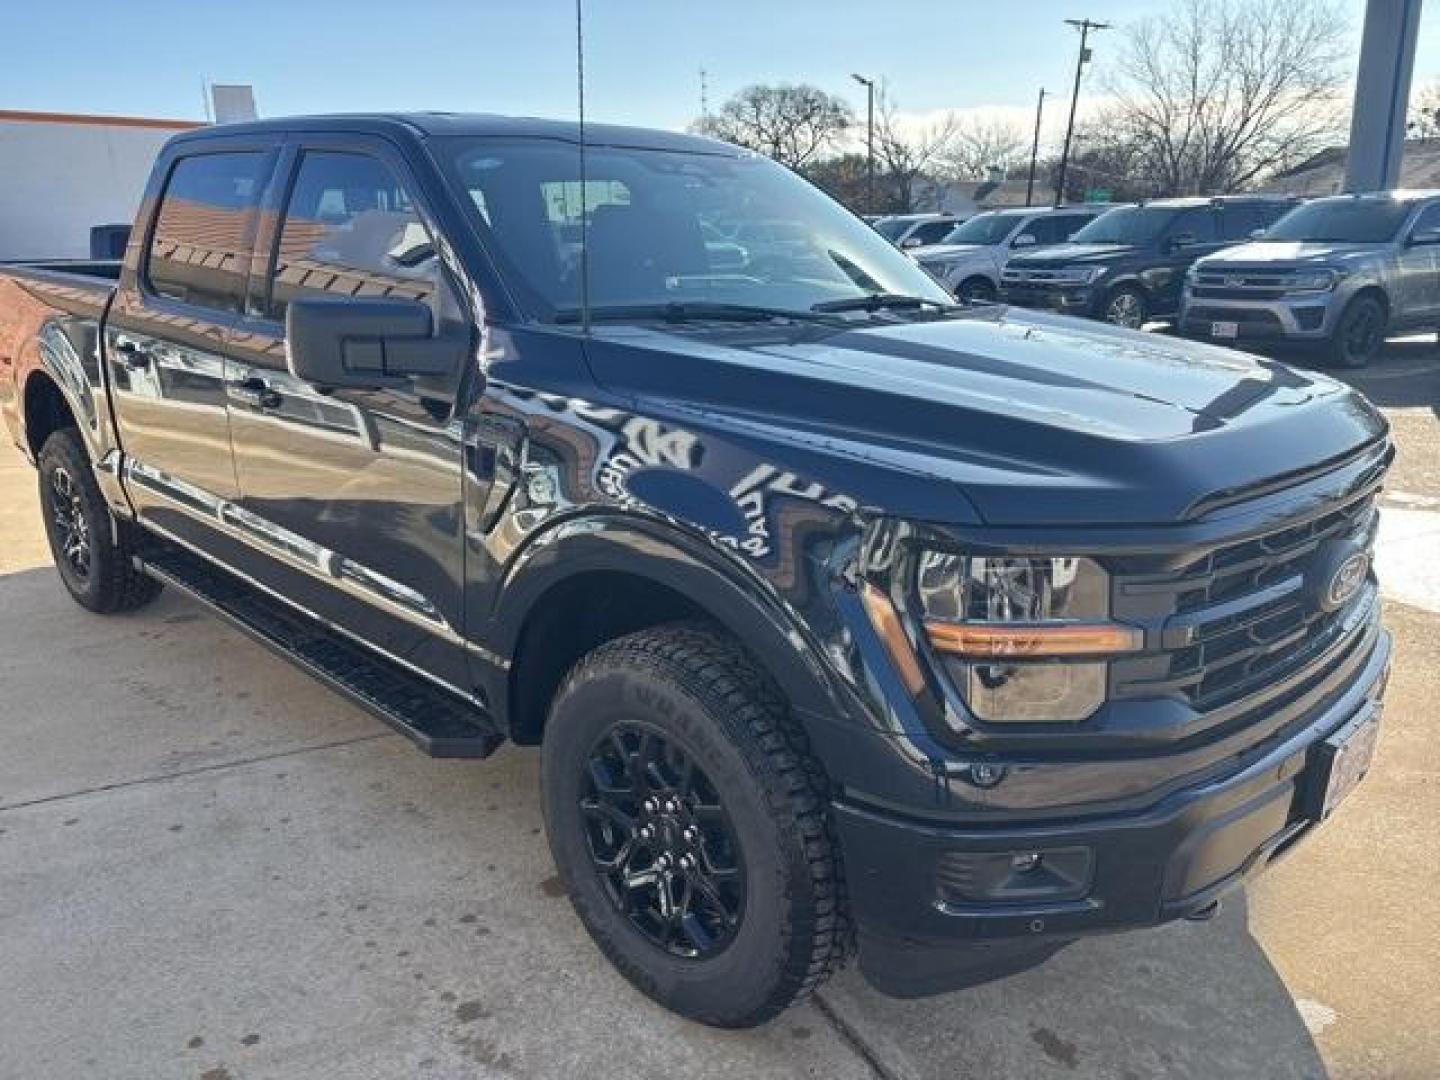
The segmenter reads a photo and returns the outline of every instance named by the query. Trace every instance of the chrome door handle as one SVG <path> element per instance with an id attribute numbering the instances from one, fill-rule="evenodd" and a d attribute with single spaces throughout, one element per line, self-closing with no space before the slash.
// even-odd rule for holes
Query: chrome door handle
<path id="1" fill-rule="evenodd" d="M 261 378 L 251 377 L 237 383 L 230 384 L 227 388 L 227 393 L 230 399 L 257 411 L 266 411 L 279 408 L 282 403 L 282 396 Z"/>

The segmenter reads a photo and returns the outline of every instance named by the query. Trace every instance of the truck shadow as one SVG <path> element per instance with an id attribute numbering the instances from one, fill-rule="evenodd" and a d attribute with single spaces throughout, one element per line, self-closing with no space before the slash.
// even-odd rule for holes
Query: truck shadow
<path id="1" fill-rule="evenodd" d="M 1080 940 L 1037 968 L 994 983 L 932 998 L 904 1001 L 887 998 L 869 988 L 855 970 L 820 991 L 821 1004 L 884 1062 L 904 1063 L 895 1074 L 920 1078 L 967 1076 L 1050 1077 L 1308 1077 L 1325 1076 L 1324 1064 L 1290 993 L 1248 929 L 1245 896 L 1237 892 L 1210 924 L 1180 923 L 1148 931 Z"/>

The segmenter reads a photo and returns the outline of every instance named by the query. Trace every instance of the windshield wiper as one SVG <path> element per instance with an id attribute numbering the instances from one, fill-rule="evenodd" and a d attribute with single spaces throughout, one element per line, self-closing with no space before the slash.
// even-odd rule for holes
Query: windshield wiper
<path id="1" fill-rule="evenodd" d="M 671 322 L 704 321 L 758 322 L 778 320 L 816 321 L 817 317 L 814 311 L 795 310 L 744 304 L 708 301 L 670 301 L 672 302 L 626 305 L 610 305 L 590 308 L 589 320 L 599 322 L 615 322 L 660 320 Z M 576 323 L 582 321 L 582 312 L 578 309 L 567 309 L 557 313 L 556 321 L 560 323 Z"/>
<path id="2" fill-rule="evenodd" d="M 852 311 L 870 311 L 912 309 L 931 307 L 941 310 L 955 310 L 959 305 L 948 304 L 925 297 L 891 293 L 871 293 L 863 296 L 822 302 L 812 305 L 810 311 L 818 313 L 840 313 Z"/>

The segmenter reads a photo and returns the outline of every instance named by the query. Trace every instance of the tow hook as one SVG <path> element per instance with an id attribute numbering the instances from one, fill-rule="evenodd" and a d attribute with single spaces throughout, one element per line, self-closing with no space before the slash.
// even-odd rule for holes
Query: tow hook
<path id="1" fill-rule="evenodd" d="M 1199 922 L 1207 922 L 1213 919 L 1219 912 L 1221 908 L 1221 901 L 1217 899 L 1209 904 L 1183 917 L 1188 921 Z"/>

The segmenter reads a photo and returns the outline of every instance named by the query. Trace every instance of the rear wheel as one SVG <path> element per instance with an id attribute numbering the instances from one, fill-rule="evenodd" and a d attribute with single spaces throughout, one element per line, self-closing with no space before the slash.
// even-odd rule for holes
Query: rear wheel
<path id="1" fill-rule="evenodd" d="M 1340 316 L 1328 350 L 1330 358 L 1336 366 L 1349 369 L 1363 368 L 1378 356 L 1384 344 L 1386 317 L 1384 305 L 1374 296 L 1363 295 L 1357 297 L 1348 304 Z"/>
<path id="2" fill-rule="evenodd" d="M 133 568 L 131 550 L 124 533 L 116 530 L 77 430 L 64 427 L 48 436 L 38 456 L 41 510 L 52 556 L 62 581 L 70 595 L 84 607 L 99 614 L 134 610 L 152 601 L 162 589 L 159 583 Z"/>
<path id="3" fill-rule="evenodd" d="M 692 1019 L 727 1028 L 763 1023 L 824 980 L 842 960 L 848 939 L 837 854 L 826 825 L 824 779 L 774 690 L 736 644 L 703 624 L 662 625 L 604 645 L 581 661 L 568 677 L 552 707 L 542 751 L 544 807 L 551 850 L 576 910 L 602 951 L 635 986 L 665 1006 Z"/>
<path id="4" fill-rule="evenodd" d="M 1132 286 L 1121 286 L 1110 293 L 1106 299 L 1102 315 L 1104 320 L 1114 325 L 1132 329 L 1141 329 L 1148 318 L 1148 299 L 1142 291 Z"/>

